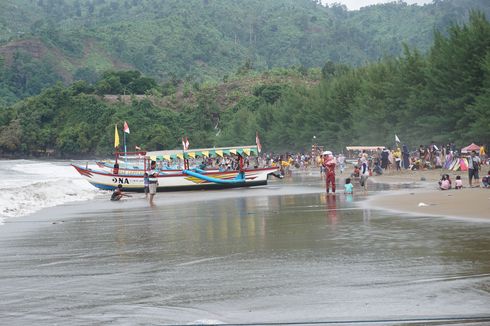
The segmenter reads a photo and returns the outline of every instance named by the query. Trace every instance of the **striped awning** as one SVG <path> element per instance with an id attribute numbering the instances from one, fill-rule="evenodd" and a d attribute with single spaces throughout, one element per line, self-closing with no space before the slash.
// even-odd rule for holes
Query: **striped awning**
<path id="1" fill-rule="evenodd" d="M 161 160 L 165 160 L 169 161 L 175 159 L 207 157 L 213 158 L 216 157 L 223 157 L 229 155 L 254 156 L 258 155 L 259 151 L 256 145 L 252 146 L 225 147 L 217 148 L 209 148 L 189 150 L 185 151 L 179 150 L 157 151 L 147 152 L 147 157 L 153 159 Z"/>

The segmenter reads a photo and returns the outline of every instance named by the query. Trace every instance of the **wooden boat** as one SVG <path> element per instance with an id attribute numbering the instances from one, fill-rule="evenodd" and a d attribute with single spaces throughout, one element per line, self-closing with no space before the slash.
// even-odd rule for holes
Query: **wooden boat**
<path id="1" fill-rule="evenodd" d="M 157 192 L 170 191 L 211 189 L 216 189 L 259 186 L 267 184 L 269 175 L 278 173 L 279 167 L 270 167 L 272 168 L 245 169 L 241 172 L 237 171 L 209 172 L 205 174 L 188 170 L 183 170 L 178 173 L 157 176 L 158 183 Z M 123 187 L 123 190 L 129 192 L 144 192 L 144 177 L 141 175 L 121 174 L 114 174 L 109 172 L 96 170 L 72 164 L 73 167 L 90 183 L 97 188 L 105 190 L 114 190 L 120 183 Z"/>
<path id="2" fill-rule="evenodd" d="M 157 191 L 170 191 L 245 187 L 266 185 L 270 174 L 280 177 L 278 173 L 280 167 L 260 168 L 244 168 L 243 159 L 246 156 L 258 155 L 258 146 L 240 146 L 242 147 L 202 149 L 198 149 L 187 151 L 176 150 L 172 151 L 146 152 L 143 169 L 126 169 L 120 167 L 116 170 L 102 163 L 103 169 L 97 170 L 72 164 L 73 167 L 93 185 L 99 189 L 114 190 L 120 183 L 125 191 L 144 192 L 144 178 L 143 173 L 148 171 L 149 163 L 159 160 L 165 160 L 169 161 L 177 159 L 184 160 L 184 165 L 188 168 L 181 170 L 174 170 L 150 171 L 157 173 L 158 185 Z M 234 155 L 239 159 L 239 169 L 222 171 L 217 170 L 189 169 L 189 158 L 194 159 L 200 157 L 211 158 L 224 157 Z"/>

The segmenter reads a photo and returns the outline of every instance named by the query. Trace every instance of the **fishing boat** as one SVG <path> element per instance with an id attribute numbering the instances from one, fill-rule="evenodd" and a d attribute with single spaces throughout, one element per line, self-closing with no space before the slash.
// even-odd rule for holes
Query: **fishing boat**
<path id="1" fill-rule="evenodd" d="M 158 184 L 157 191 L 161 192 L 166 191 L 213 189 L 259 186 L 267 184 L 269 175 L 278 173 L 278 167 L 273 168 L 247 169 L 241 172 L 235 171 L 213 172 L 202 173 L 189 170 L 182 170 L 179 174 L 157 175 Z M 92 169 L 76 165 L 72 166 L 90 183 L 99 189 L 108 190 L 114 190 L 120 183 L 124 190 L 130 192 L 144 192 L 144 180 L 142 175 L 120 175 Z"/>
<path id="2" fill-rule="evenodd" d="M 188 151 L 170 151 L 148 152 L 145 154 L 150 161 L 179 159 L 184 159 L 185 168 L 181 170 L 171 173 L 157 173 L 156 176 L 158 183 L 157 191 L 161 192 L 166 191 L 193 190 L 208 189 L 216 189 L 259 186 L 267 184 L 269 174 L 278 177 L 279 167 L 255 168 L 244 168 L 242 159 L 246 156 L 258 155 L 258 150 L 256 146 L 243 146 L 241 147 L 200 149 Z M 126 192 L 144 192 L 144 176 L 140 173 L 132 173 L 127 169 L 121 175 L 120 171 L 111 171 L 94 169 L 73 164 L 72 165 L 87 181 L 99 189 L 108 190 L 116 189 L 120 183 Z M 198 157 L 211 158 L 224 157 L 227 155 L 233 155 L 240 160 L 239 169 L 222 171 L 214 170 L 205 170 L 197 168 L 191 169 L 188 166 L 188 159 Z M 154 173 L 153 169 L 150 173 Z"/>

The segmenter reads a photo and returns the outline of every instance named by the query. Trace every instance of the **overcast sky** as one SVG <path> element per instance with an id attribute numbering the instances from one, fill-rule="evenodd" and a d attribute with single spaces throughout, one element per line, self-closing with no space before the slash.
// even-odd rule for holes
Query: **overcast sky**
<path id="1" fill-rule="evenodd" d="M 356 10 L 362 7 L 374 4 L 381 3 L 392 2 L 395 0 L 322 0 L 323 3 L 329 3 L 327 4 L 338 3 L 345 4 L 349 10 Z M 408 4 L 418 4 L 420 5 L 428 3 L 432 3 L 432 0 L 403 0 Z"/>

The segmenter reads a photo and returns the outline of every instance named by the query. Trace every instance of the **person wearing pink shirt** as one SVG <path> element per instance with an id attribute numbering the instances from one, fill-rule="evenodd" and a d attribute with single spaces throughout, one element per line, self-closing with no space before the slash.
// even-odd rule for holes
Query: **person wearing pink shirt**
<path id="1" fill-rule="evenodd" d="M 456 176 L 455 185 L 455 189 L 461 189 L 463 188 L 463 184 L 462 181 L 461 176 L 457 175 L 459 176 Z"/>
<path id="2" fill-rule="evenodd" d="M 447 190 L 451 189 L 451 182 L 448 175 L 444 174 L 446 175 L 443 175 L 441 181 L 439 181 L 440 189 L 443 190 Z"/>
<path id="3" fill-rule="evenodd" d="M 326 192 L 329 193 L 329 189 L 331 185 L 332 193 L 335 193 L 336 188 L 335 181 L 335 170 L 336 164 L 332 154 L 327 154 L 324 159 L 324 163 L 323 164 L 326 176 Z"/>

